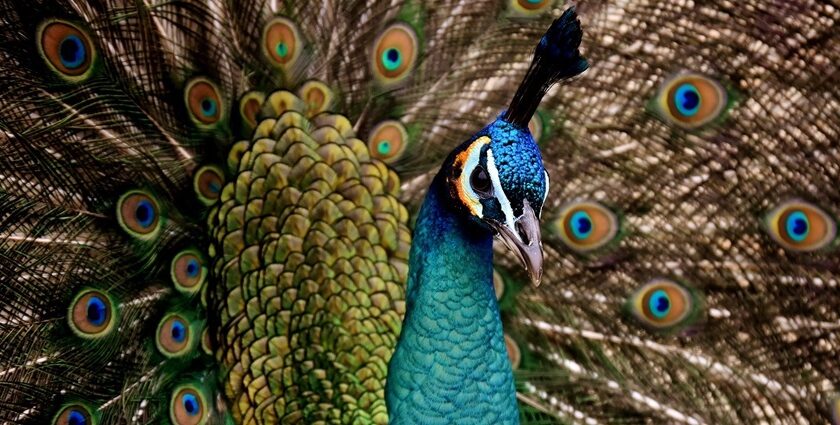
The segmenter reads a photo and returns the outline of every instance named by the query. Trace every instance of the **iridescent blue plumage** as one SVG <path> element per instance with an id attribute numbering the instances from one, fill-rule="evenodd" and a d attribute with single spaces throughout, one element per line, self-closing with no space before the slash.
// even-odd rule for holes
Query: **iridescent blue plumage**
<path id="1" fill-rule="evenodd" d="M 526 126 L 545 92 L 558 79 L 572 77 L 588 66 L 577 50 L 582 35 L 574 12 L 570 9 L 554 22 L 538 45 L 531 67 L 508 110 L 492 123 L 453 151 L 444 162 L 429 190 L 417 220 L 410 254 L 405 319 L 396 350 L 389 364 L 386 395 L 391 424 L 519 424 L 515 386 L 493 285 L 493 235 L 498 234 L 517 255 L 529 272 L 534 283 L 538 284 L 543 271 L 538 218 L 548 189 L 548 177 L 537 145 Z"/>
<path id="2" fill-rule="evenodd" d="M 528 199 L 534 211 L 539 211 L 543 201 L 543 195 L 546 190 L 547 183 L 542 162 L 542 158 L 538 146 L 529 132 L 500 118 L 475 135 L 476 137 L 487 136 L 491 139 L 490 146 L 499 174 L 499 179 L 517 216 L 522 213 L 521 207 L 523 200 Z"/>
<path id="3" fill-rule="evenodd" d="M 502 424 L 519 423 L 511 368 L 505 349 L 501 323 L 492 283 L 492 233 L 447 206 L 445 180 L 438 177 L 427 195 L 416 224 L 410 259 L 406 314 L 400 340 L 389 367 L 387 391 L 388 409 L 392 424 L 424 423 L 433 424 L 465 423 L 486 424 Z"/>

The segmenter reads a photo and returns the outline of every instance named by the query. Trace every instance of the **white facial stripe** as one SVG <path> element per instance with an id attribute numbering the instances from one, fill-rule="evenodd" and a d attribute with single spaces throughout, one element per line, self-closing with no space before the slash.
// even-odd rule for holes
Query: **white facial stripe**
<path id="1" fill-rule="evenodd" d="M 539 214 L 541 217 L 541 212 L 545 205 L 545 203 L 547 196 L 549 192 L 549 174 L 544 169 L 546 185 L 544 194 L 540 208 Z"/>
<path id="2" fill-rule="evenodd" d="M 505 216 L 505 220 L 506 224 L 510 229 L 515 230 L 515 217 L 510 203 L 502 187 L 493 155 L 491 150 L 487 150 L 487 170 L 492 182 L 494 191 L 494 195 L 498 201 Z M 518 235 L 518 231 L 513 233 Z"/>
<path id="3" fill-rule="evenodd" d="M 470 182 L 470 178 L 474 169 L 479 164 L 481 151 L 481 146 L 486 143 L 483 143 L 476 145 L 470 150 L 463 166 L 463 170 L 460 178 L 460 182 L 463 193 L 468 198 L 471 211 L 477 217 L 483 217 L 483 207 L 478 196 L 473 190 Z M 485 141 L 489 143 L 489 138 Z"/>

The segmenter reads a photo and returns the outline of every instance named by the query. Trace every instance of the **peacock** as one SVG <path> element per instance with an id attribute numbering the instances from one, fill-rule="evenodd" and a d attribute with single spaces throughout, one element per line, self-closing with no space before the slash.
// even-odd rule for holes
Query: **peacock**
<path id="1" fill-rule="evenodd" d="M 840 5 L 831 0 L 742 1 L 716 0 L 382 0 L 272 1 L 192 0 L 0 0 L 0 423 L 82 425 L 137 423 L 179 424 L 503 424 L 777 424 L 840 423 L 840 301 L 837 222 L 840 212 Z"/>

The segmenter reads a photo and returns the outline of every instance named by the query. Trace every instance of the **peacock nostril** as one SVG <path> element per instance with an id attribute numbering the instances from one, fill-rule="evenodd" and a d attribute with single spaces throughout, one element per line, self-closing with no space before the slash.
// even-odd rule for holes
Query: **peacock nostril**
<path id="1" fill-rule="evenodd" d="M 520 238 L 525 245 L 531 245 L 529 235 L 527 229 L 523 226 L 522 221 L 517 221 L 515 224 L 517 232 Z"/>
<path id="2" fill-rule="evenodd" d="M 541 235 L 539 224 L 539 220 L 536 216 L 535 212 L 531 207 L 529 202 L 525 199 L 523 206 L 523 215 L 515 222 L 516 230 L 523 244 L 530 246 L 535 242 L 539 246 Z"/>

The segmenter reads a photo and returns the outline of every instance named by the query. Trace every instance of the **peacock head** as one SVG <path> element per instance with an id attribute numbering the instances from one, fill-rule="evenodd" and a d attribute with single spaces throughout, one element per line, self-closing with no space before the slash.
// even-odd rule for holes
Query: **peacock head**
<path id="1" fill-rule="evenodd" d="M 528 130 L 512 124 L 500 118 L 478 133 L 469 141 L 463 144 L 451 154 L 446 177 L 450 197 L 455 204 L 475 221 L 491 229 L 517 256 L 528 272 L 534 284 L 538 285 L 541 279 L 543 258 L 540 237 L 539 216 L 548 191 L 548 175 L 543 166 L 541 155 L 536 143 Z"/>
<path id="2" fill-rule="evenodd" d="M 578 75 L 588 68 L 588 63 L 579 53 L 582 32 L 574 8 L 569 8 L 553 23 L 537 44 L 530 67 L 506 111 L 490 125 L 453 151 L 443 169 L 448 169 L 447 184 L 452 201 L 460 208 L 468 212 L 472 218 L 493 230 L 520 259 L 535 285 L 539 284 L 542 274 L 543 256 L 540 239 L 539 216 L 548 192 L 549 178 L 543 166 L 539 148 L 527 128 L 529 122 L 546 92 L 557 81 Z"/>

